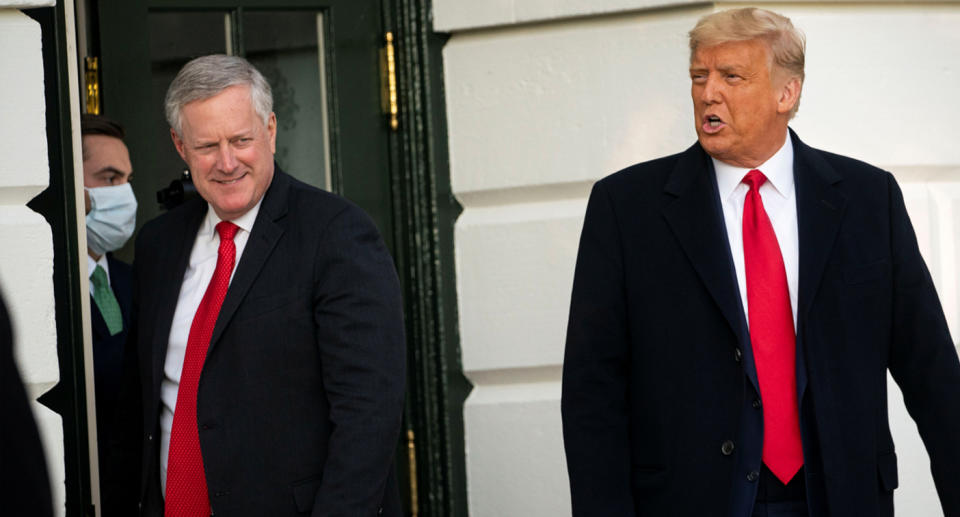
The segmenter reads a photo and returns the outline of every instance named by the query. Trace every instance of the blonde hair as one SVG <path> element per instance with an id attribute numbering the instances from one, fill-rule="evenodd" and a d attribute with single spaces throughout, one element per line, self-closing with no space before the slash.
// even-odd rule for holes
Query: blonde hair
<path id="1" fill-rule="evenodd" d="M 794 26 L 789 18 L 768 10 L 751 7 L 716 12 L 703 17 L 689 33 L 690 59 L 692 60 L 698 48 L 715 46 L 725 43 L 758 39 L 766 43 L 772 57 L 772 64 L 787 72 L 790 76 L 798 78 L 802 83 L 805 77 L 805 37 L 801 31 Z M 799 97 L 791 114 L 795 114 L 799 104 Z"/>

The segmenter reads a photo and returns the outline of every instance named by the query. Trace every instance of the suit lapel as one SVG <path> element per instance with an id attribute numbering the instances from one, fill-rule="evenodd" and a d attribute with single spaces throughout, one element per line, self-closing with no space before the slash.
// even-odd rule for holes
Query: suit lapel
<path id="1" fill-rule="evenodd" d="M 156 313 L 152 337 L 151 350 L 153 350 L 152 377 L 154 384 L 155 395 L 154 400 L 158 400 L 161 381 L 163 377 L 162 371 L 165 361 L 172 321 L 177 304 L 183 280 L 199 227 L 206 213 L 207 205 L 202 200 L 198 200 L 184 208 L 185 212 L 182 222 L 168 225 L 172 230 L 162 243 L 157 246 L 158 255 L 155 259 L 158 266 L 155 278 L 155 289 L 146 292 L 157 293 Z"/>
<path id="2" fill-rule="evenodd" d="M 798 320 L 804 321 L 809 311 L 821 279 L 829 255 L 834 246 L 844 211 L 846 199 L 835 185 L 843 179 L 815 150 L 803 144 L 791 129 L 795 152 L 794 171 L 797 194 L 797 205 L 799 256 Z"/>
<path id="3" fill-rule="evenodd" d="M 748 345 L 742 306 L 737 285 L 713 168 L 709 158 L 699 145 L 697 143 L 681 155 L 665 186 L 665 192 L 677 198 L 663 209 L 663 215 L 697 273 L 716 303 L 742 347 Z M 755 377 L 750 378 L 756 384 Z"/>
<path id="4" fill-rule="evenodd" d="M 834 246 L 843 217 L 846 199 L 836 186 L 843 179 L 823 158 L 818 152 L 802 143 L 791 129 L 790 135 L 793 140 L 794 152 L 794 174 L 796 189 L 799 253 L 798 320 L 797 390 L 802 403 L 808 378 L 806 358 L 810 351 L 805 348 L 812 341 L 803 338 L 803 328 L 822 278 L 828 257 Z"/>
<path id="5" fill-rule="evenodd" d="M 209 357 L 237 309 L 245 297 L 284 232 L 284 227 L 278 223 L 286 213 L 288 192 L 291 180 L 275 165 L 275 175 L 267 191 L 234 275 L 220 310 L 207 353 Z"/>

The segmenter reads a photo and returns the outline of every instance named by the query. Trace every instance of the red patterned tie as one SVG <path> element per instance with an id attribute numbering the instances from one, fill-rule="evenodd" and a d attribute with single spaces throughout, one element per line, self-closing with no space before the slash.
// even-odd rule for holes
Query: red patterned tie
<path id="1" fill-rule="evenodd" d="M 750 338 L 760 387 L 764 420 L 763 461 L 775 476 L 786 485 L 804 464 L 799 423 L 798 397 L 796 383 L 796 340 L 784 263 L 774 230 L 764 208 L 758 188 L 768 179 L 758 170 L 750 170 L 742 180 L 750 187 L 745 200 L 743 218 L 743 236 Z"/>
<path id="2" fill-rule="evenodd" d="M 198 434 L 197 415 L 197 396 L 198 382 L 217 318 L 228 287 L 235 262 L 236 249 L 233 239 L 238 230 L 236 225 L 228 221 L 221 221 L 216 227 L 220 240 L 216 268 L 195 315 L 189 333 L 179 386 L 170 441 L 165 502 L 165 517 L 209 517 L 211 512 Z"/>

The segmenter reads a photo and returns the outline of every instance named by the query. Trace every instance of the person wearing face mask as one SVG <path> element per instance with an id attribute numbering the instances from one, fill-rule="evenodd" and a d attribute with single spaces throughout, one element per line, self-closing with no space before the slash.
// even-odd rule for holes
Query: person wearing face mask
<path id="1" fill-rule="evenodd" d="M 89 286 L 91 298 L 91 307 L 98 446 L 102 488 L 109 487 L 109 465 L 106 460 L 120 391 L 123 351 L 130 324 L 132 292 L 132 269 L 130 265 L 115 258 L 111 252 L 121 248 L 132 235 L 135 224 L 137 203 L 129 182 L 132 174 L 132 166 L 128 151 L 123 141 L 126 132 L 120 124 L 106 117 L 84 114 L 81 121 L 83 172 L 85 193 Z M 104 507 L 109 509 L 109 490 L 102 489 Z"/>

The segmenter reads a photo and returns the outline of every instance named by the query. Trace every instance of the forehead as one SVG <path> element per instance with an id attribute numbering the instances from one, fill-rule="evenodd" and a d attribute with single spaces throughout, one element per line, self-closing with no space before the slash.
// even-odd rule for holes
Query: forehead
<path id="1" fill-rule="evenodd" d="M 188 132 L 198 135 L 250 128 L 251 124 L 255 126 L 259 119 L 253 105 L 249 87 L 238 85 L 230 87 L 211 97 L 192 101 L 184 105 L 181 111 L 181 119 L 184 132 Z"/>
<path id="2" fill-rule="evenodd" d="M 691 68 L 707 67 L 712 68 L 756 68 L 769 65 L 771 61 L 771 55 L 767 44 L 759 39 L 727 42 L 721 44 L 699 47 L 691 57 Z"/>
<path id="3" fill-rule="evenodd" d="M 91 135 L 85 135 L 82 137 L 83 157 L 84 161 L 108 162 L 113 161 L 122 162 L 115 165 L 120 166 L 124 162 L 129 162 L 129 154 L 127 148 L 122 140 L 111 136 L 96 134 Z"/>

